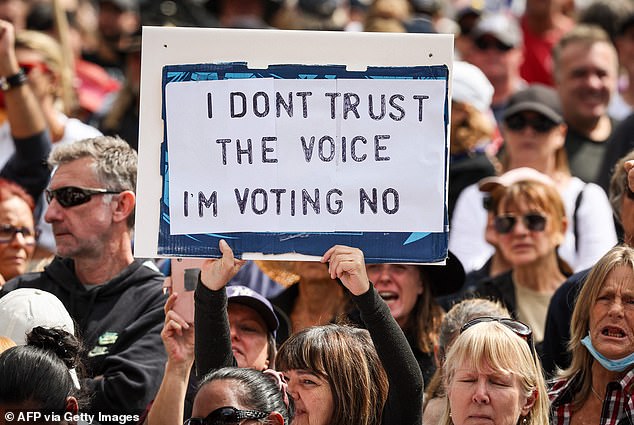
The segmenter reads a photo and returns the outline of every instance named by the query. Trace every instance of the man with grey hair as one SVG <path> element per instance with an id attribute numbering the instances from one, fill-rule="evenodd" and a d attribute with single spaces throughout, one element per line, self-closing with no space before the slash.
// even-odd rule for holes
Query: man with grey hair
<path id="1" fill-rule="evenodd" d="M 607 146 L 616 125 L 608 115 L 608 104 L 617 84 L 618 62 L 616 50 L 607 33 L 598 26 L 586 25 L 578 25 L 560 39 L 553 50 L 554 74 L 556 88 L 560 98 L 564 120 L 568 126 L 565 147 L 572 174 L 587 182 L 598 183 L 600 170 Z"/>
<path id="2" fill-rule="evenodd" d="M 160 335 L 164 319 L 163 307 L 165 300 L 162 290 L 163 276 L 152 263 L 133 259 L 131 242 L 134 219 L 137 154 L 123 139 L 101 136 L 55 147 L 49 158 L 53 171 L 46 197 L 49 205 L 44 218 L 52 225 L 57 247 L 57 256 L 42 272 L 28 273 L 9 281 L 2 290 L 8 291 L 18 288 L 36 288 L 50 292 L 59 298 L 76 322 L 87 352 L 84 361 L 88 375 L 82 382 L 83 388 L 94 395 L 88 413 L 95 416 L 93 422 L 135 423 L 147 404 L 154 396 L 160 384 L 166 359 Z M 109 422 L 104 415 L 112 415 Z"/>
<path id="3" fill-rule="evenodd" d="M 547 315 L 543 347 L 542 364 L 546 373 L 551 375 L 555 373 L 556 369 L 564 369 L 570 364 L 570 355 L 567 345 L 570 338 L 570 322 L 577 295 L 591 269 L 586 269 L 572 276 L 558 288 L 551 299 Z M 623 243 L 634 247 L 634 192 L 634 149 L 617 162 L 610 182 L 609 197 L 615 219 L 622 225 L 624 232 Z"/>

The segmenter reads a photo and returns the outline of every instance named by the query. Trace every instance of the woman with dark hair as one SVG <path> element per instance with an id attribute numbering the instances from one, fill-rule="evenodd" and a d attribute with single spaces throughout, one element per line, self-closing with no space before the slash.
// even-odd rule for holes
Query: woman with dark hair
<path id="1" fill-rule="evenodd" d="M 35 327 L 28 335 L 27 344 L 10 348 L 0 354 L 0 411 L 6 419 L 10 413 L 15 414 L 16 421 L 18 411 L 37 411 L 49 415 L 52 420 L 47 422 L 59 424 L 76 424 L 78 412 L 83 405 L 76 371 L 79 366 L 80 343 L 73 335 L 63 330 L 40 327 Z"/>
<path id="2" fill-rule="evenodd" d="M 283 372 L 296 406 L 296 417 L 293 424 L 339 425 L 348 424 L 370 425 L 387 424 L 420 424 L 422 413 L 422 375 L 404 334 L 385 303 L 369 281 L 362 251 L 355 248 L 337 245 L 327 251 L 320 261 L 328 264 L 328 269 L 332 279 L 338 278 L 350 293 L 353 302 L 359 310 L 362 322 L 368 331 L 334 324 L 307 328 L 293 335 L 280 347 L 276 360 L 276 368 Z"/>
<path id="3" fill-rule="evenodd" d="M 252 369 L 227 367 L 216 370 L 205 376 L 201 382 L 194 403 L 192 417 L 185 421 L 185 425 L 228 424 L 238 423 L 242 420 L 251 419 L 261 421 L 271 425 L 277 424 L 281 425 L 290 424 L 293 417 L 293 405 L 289 401 L 285 391 L 279 389 L 283 384 L 280 377 L 273 372 L 263 372 Z"/>

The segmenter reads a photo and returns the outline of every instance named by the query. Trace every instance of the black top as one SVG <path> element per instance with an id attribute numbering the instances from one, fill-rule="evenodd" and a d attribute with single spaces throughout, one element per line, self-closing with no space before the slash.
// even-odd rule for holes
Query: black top
<path id="1" fill-rule="evenodd" d="M 86 352 L 83 360 L 88 378 L 82 380 L 82 388 L 92 394 L 90 409 L 86 412 L 94 415 L 98 412 L 106 414 L 130 415 L 141 414 L 155 395 L 160 385 L 167 357 L 160 335 L 163 326 L 165 297 L 162 290 L 164 277 L 152 264 L 137 259 L 110 281 L 87 290 L 75 276 L 73 260 L 57 257 L 41 272 L 23 274 L 9 281 L 2 289 L 2 293 L 19 288 L 37 288 L 51 293 L 58 297 L 76 323 L 76 331 L 82 339 Z"/>
<path id="2" fill-rule="evenodd" d="M 547 377 L 554 375 L 556 368 L 565 369 L 570 365 L 571 355 L 567 347 L 570 337 L 570 326 L 572 314 L 578 293 L 590 270 L 591 269 L 587 269 L 573 275 L 556 290 L 551 299 L 548 309 L 544 334 L 542 364 Z"/>

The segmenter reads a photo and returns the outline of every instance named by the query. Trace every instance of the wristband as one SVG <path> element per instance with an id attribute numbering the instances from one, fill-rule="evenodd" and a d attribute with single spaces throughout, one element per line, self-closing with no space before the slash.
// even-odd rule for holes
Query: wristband
<path id="1" fill-rule="evenodd" d="M 8 77 L 4 77 L 0 78 L 0 89 L 3 91 L 7 91 L 13 88 L 18 87 L 24 85 L 27 81 L 27 76 L 21 68 L 17 73 Z"/>

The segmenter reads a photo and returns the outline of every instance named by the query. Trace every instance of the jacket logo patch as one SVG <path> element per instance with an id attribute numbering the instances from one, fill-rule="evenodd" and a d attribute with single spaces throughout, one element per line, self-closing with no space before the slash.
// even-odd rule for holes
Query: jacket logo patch
<path id="1" fill-rule="evenodd" d="M 118 337 L 118 333 L 114 332 L 106 332 L 100 336 L 98 340 L 98 345 L 104 346 L 105 345 L 111 345 L 115 343 L 117 341 Z"/>
<path id="2" fill-rule="evenodd" d="M 87 355 L 89 358 L 92 357 L 100 356 L 108 354 L 108 347 L 95 346 Z"/>

